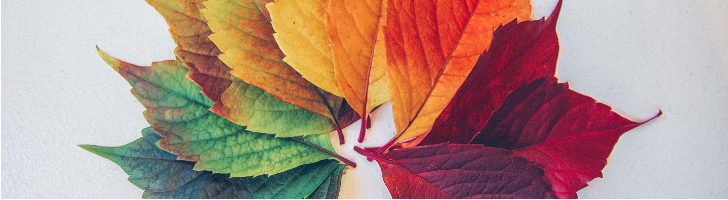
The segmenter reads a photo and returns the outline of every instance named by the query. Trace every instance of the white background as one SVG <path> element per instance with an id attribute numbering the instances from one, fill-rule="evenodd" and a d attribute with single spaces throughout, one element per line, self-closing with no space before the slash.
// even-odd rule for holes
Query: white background
<path id="1" fill-rule="evenodd" d="M 592 181 L 589 186 L 578 193 L 581 198 L 728 198 L 728 13 L 728 1 L 651 1 L 568 1 L 564 3 L 558 27 L 561 49 L 556 76 L 570 83 L 571 88 L 612 106 L 615 111 L 632 120 L 641 121 L 654 115 L 661 109 L 664 115 L 625 134 L 616 146 L 604 171 L 605 178 Z M 2 1 L 2 198 L 140 198 L 142 191 L 126 181 L 127 175 L 114 163 L 78 148 L 78 144 L 119 146 L 139 138 L 141 129 L 148 126 L 142 115 L 143 108 L 129 92 L 130 86 L 97 56 L 95 45 L 114 56 L 139 65 L 147 65 L 153 61 L 173 59 L 174 44 L 167 31 L 167 25 L 154 9 L 141 0 L 126 1 L 110 0 L 46 0 L 26 1 Z M 388 198 L 389 194 L 383 186 L 376 164 L 355 158 L 361 167 L 346 172 L 342 197 Z M 385 142 L 394 130 L 391 124 L 391 110 L 384 107 L 375 113 L 374 129 L 370 133 L 366 143 L 373 146 Z M 551 0 L 535 2 L 536 15 L 548 15 L 555 4 Z M 338 149 L 350 149 L 355 136 L 351 135 L 346 146 Z M 351 152 L 342 152 L 345 156 L 354 157 Z M 356 182 L 367 185 L 360 189 Z"/>

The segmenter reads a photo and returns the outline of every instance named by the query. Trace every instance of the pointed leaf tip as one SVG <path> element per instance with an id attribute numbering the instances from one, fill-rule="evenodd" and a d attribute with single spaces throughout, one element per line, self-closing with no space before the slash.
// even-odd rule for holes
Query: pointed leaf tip
<path id="1" fill-rule="evenodd" d="M 97 52 L 102 59 L 110 66 L 116 71 L 119 72 L 121 63 L 121 61 L 109 55 L 103 51 L 97 46 L 96 45 Z"/>
<path id="2" fill-rule="evenodd" d="M 76 145 L 78 146 L 85 150 L 90 152 L 96 154 L 94 149 L 91 148 L 95 145 Z"/>

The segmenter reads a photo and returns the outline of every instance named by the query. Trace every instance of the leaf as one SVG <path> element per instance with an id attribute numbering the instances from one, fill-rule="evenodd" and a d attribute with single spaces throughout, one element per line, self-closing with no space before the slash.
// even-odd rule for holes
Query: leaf
<path id="1" fill-rule="evenodd" d="M 335 79 L 334 66 L 332 58 L 329 38 L 326 32 L 324 13 L 324 9 L 328 4 L 328 0 L 279 0 L 265 5 L 270 13 L 272 27 L 276 33 L 273 35 L 282 52 L 286 55 L 283 60 L 303 76 L 304 78 L 320 88 L 332 94 L 343 97 Z"/>
<path id="2" fill-rule="evenodd" d="M 404 0 L 402 1 L 389 1 L 385 32 L 387 55 L 387 70 L 392 98 L 397 136 L 388 145 L 416 137 L 429 131 L 435 121 L 472 69 L 478 58 L 490 44 L 493 32 L 500 24 L 517 19 L 521 21 L 529 18 L 531 7 L 528 0 L 454 0 L 424 1 Z"/>
<path id="3" fill-rule="evenodd" d="M 334 66 L 337 83 L 347 101 L 355 111 L 359 113 L 362 120 L 359 142 L 363 142 L 367 121 L 367 117 L 374 108 L 391 99 L 388 89 L 389 85 L 386 77 L 385 49 L 386 51 L 383 28 L 385 22 L 386 0 L 331 0 L 326 15 L 326 30 L 331 41 L 331 48 L 333 55 Z"/>
<path id="4" fill-rule="evenodd" d="M 391 164 L 387 162 L 378 162 L 382 171 L 382 176 L 387 187 L 393 199 L 449 199 L 450 197 L 442 191 L 428 182 L 423 178 L 396 164 Z"/>
<path id="5" fill-rule="evenodd" d="M 211 0 L 204 2 L 206 9 L 202 10 L 203 15 L 207 18 L 209 27 L 214 33 L 209 37 L 223 53 L 217 57 L 230 67 L 232 75 L 248 83 L 264 90 L 279 99 L 333 120 L 335 125 L 341 99 L 319 89 L 305 79 L 289 65 L 282 61 L 284 55 L 279 48 L 273 36 L 273 30 L 263 0 Z"/>
<path id="6" fill-rule="evenodd" d="M 194 170 L 206 170 L 218 173 L 229 173 L 234 177 L 255 176 L 265 174 L 276 174 L 296 167 L 300 165 L 312 163 L 335 156 L 334 152 L 327 135 L 321 134 L 303 137 L 310 145 L 289 138 L 276 138 L 272 135 L 246 131 L 244 126 L 237 125 L 209 111 L 209 106 L 212 102 L 199 93 L 200 88 L 184 77 L 188 70 L 176 61 L 166 61 L 153 63 L 151 67 L 139 67 L 113 58 L 99 50 L 100 56 L 132 85 L 132 92 L 147 109 L 144 114 L 146 119 L 163 138 L 158 144 L 161 148 L 178 155 L 180 160 L 197 161 Z M 323 151 L 320 147 L 326 148 L 331 155 Z"/>
<path id="7" fill-rule="evenodd" d="M 446 110 L 438 119 L 431 133 L 422 140 L 422 145 L 441 143 L 460 143 L 483 144 L 487 146 L 515 150 L 513 155 L 525 158 L 545 170 L 546 180 L 559 198 L 577 198 L 576 191 L 587 186 L 587 182 L 602 176 L 601 171 L 606 164 L 606 160 L 620 136 L 624 133 L 648 121 L 639 123 L 628 120 L 613 112 L 609 106 L 597 102 L 593 99 L 568 89 L 568 85 L 564 83 L 560 84 L 552 77 L 558 51 L 555 25 L 560 9 L 560 2 L 549 19 L 533 22 L 511 23 L 497 30 L 491 51 L 483 54 L 475 68 Z M 534 80 L 537 76 L 545 76 Z M 537 38 L 529 40 L 522 38 Z"/>
<path id="8" fill-rule="evenodd" d="M 429 134 L 425 134 L 410 142 L 401 146 L 405 147 L 416 146 L 422 138 L 422 144 L 455 143 L 468 143 L 486 124 L 497 109 L 515 101 L 505 99 L 510 94 L 515 94 L 514 90 L 523 84 L 545 76 L 554 77 L 559 48 L 556 32 L 556 24 L 560 11 L 560 6 L 557 6 L 547 20 L 517 22 L 513 21 L 497 29 L 494 33 L 494 37 L 489 50 L 481 55 L 472 71 L 450 102 L 437 119 Z"/>
<path id="9" fill-rule="evenodd" d="M 313 193 L 306 198 L 308 199 L 337 199 L 340 192 L 341 179 L 346 166 L 344 165 L 338 165 L 337 169 L 335 169 Z"/>
<path id="10" fill-rule="evenodd" d="M 450 159 L 464 159 L 472 156 L 467 154 L 449 155 L 455 152 L 451 146 L 463 145 L 456 148 L 464 148 L 468 145 L 478 144 L 507 153 L 508 157 L 487 161 L 491 165 L 501 162 L 514 163 L 513 158 L 525 158 L 528 162 L 542 170 L 538 179 L 546 183 L 550 194 L 560 198 L 577 198 L 576 191 L 587 186 L 586 182 L 602 176 L 601 171 L 606 166 L 606 160 L 621 135 L 626 132 L 649 121 L 639 123 L 628 120 L 613 112 L 609 106 L 597 102 L 592 98 L 568 89 L 568 83 L 558 83 L 553 74 L 558 50 L 555 27 L 561 5 L 560 1 L 551 17 L 544 21 L 511 23 L 497 29 L 490 51 L 482 55 L 473 71 L 459 90 L 454 99 L 438 119 L 435 126 L 430 134 L 421 136 L 408 145 L 416 144 L 422 139 L 421 145 L 440 143 L 461 143 L 422 146 L 386 153 L 377 161 L 398 163 L 408 161 L 412 165 L 399 164 L 443 190 L 452 189 L 451 185 L 441 186 L 427 178 L 433 175 L 420 173 L 426 171 L 442 172 L 442 166 L 449 168 L 458 162 Z M 448 155 L 445 163 L 429 155 Z M 438 181 L 448 180 L 436 175 Z M 398 185 L 389 188 L 405 186 Z"/>
<path id="11" fill-rule="evenodd" d="M 555 78 L 543 78 L 523 86 L 518 90 L 531 92 L 515 92 L 506 98 L 509 105 L 503 106 L 496 111 L 483 129 L 473 137 L 470 143 L 515 150 L 512 155 L 525 158 L 544 169 L 546 173 L 546 181 L 552 186 L 558 198 L 577 198 L 576 191 L 587 186 L 587 182 L 602 176 L 601 170 L 605 167 L 608 156 L 621 135 L 630 130 L 645 123 L 650 120 L 638 123 L 628 120 L 613 112 L 609 106 L 597 102 L 593 99 L 568 89 L 568 83 L 557 83 Z"/>
<path id="12" fill-rule="evenodd" d="M 522 158 L 511 156 L 511 151 L 502 149 L 465 144 L 442 144 L 394 150 L 382 155 L 376 155 L 363 151 L 371 158 L 376 159 L 383 171 L 383 178 L 393 198 L 446 198 L 450 197 L 459 199 L 468 198 L 526 198 L 530 199 L 539 198 L 553 198 L 550 187 L 543 181 L 544 171 Z"/>
<path id="13" fill-rule="evenodd" d="M 345 166 L 333 160 L 324 160 L 311 164 L 303 165 L 279 174 L 268 176 L 230 178 L 223 174 L 214 174 L 208 171 L 201 172 L 192 170 L 193 162 L 173 160 L 176 156 L 158 148 L 154 145 L 161 137 L 150 128 L 143 129 L 143 137 L 126 145 L 119 147 L 104 147 L 88 145 L 79 145 L 84 149 L 115 162 L 130 176 L 129 181 L 144 191 L 142 198 L 233 198 L 292 198 L 318 197 L 316 193 L 324 187 L 328 190 L 338 192 L 338 181 Z"/>
<path id="14" fill-rule="evenodd" d="M 334 130 L 333 122 L 327 118 L 277 99 L 270 94 L 254 86 L 248 84 L 229 74 L 230 68 L 216 57 L 222 53 L 208 37 L 212 32 L 207 25 L 207 21 L 199 10 L 205 8 L 202 4 L 203 0 L 147 0 L 165 19 L 170 27 L 170 33 L 178 46 L 175 51 L 176 55 L 181 59 L 190 70 L 187 77 L 200 86 L 204 95 L 215 102 L 210 109 L 216 114 L 220 115 L 233 122 L 242 126 L 247 126 L 247 130 L 257 132 L 275 134 L 280 137 L 289 137 L 319 133 L 325 133 Z M 304 118 L 308 121 L 300 121 Z"/>

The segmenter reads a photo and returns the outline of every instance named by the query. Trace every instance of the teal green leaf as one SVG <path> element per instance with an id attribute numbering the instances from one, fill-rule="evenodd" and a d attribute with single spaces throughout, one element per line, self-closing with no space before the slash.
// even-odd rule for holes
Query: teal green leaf
<path id="1" fill-rule="evenodd" d="M 194 170 L 228 174 L 234 177 L 256 176 L 266 174 L 271 175 L 292 169 L 298 166 L 312 163 L 333 157 L 331 155 L 305 143 L 297 141 L 291 138 L 277 138 L 270 134 L 264 134 L 248 131 L 244 127 L 231 122 L 224 118 L 209 111 L 212 102 L 200 93 L 200 88 L 184 76 L 189 70 L 177 61 L 165 61 L 153 63 L 151 67 L 142 67 L 121 61 L 99 51 L 100 55 L 132 85 L 132 92 L 135 96 L 147 109 L 144 113 L 146 119 L 163 138 L 158 143 L 159 147 L 177 155 L 179 160 L 196 161 Z M 327 135 L 318 134 L 302 137 L 306 141 L 333 152 L 330 141 Z"/>
<path id="2" fill-rule="evenodd" d="M 344 166 L 333 160 L 323 160 L 315 163 L 303 165 L 275 175 L 269 176 L 244 177 L 232 178 L 224 174 L 214 174 L 208 171 L 203 172 L 192 170 L 193 162 L 174 160 L 176 156 L 158 148 L 155 144 L 161 137 L 150 128 L 142 130 L 143 137 L 120 147 L 104 147 L 88 145 L 79 145 L 84 149 L 108 159 L 119 165 L 129 176 L 129 181 L 144 191 L 143 198 L 248 198 L 283 198 L 287 199 L 308 198 L 337 197 L 340 179 Z M 321 196 L 324 192 L 327 196 Z"/>
<path id="3" fill-rule="evenodd" d="M 345 165 L 339 165 L 327 178 L 312 194 L 307 197 L 307 199 L 337 199 L 339 194 L 340 189 L 341 179 Z"/>

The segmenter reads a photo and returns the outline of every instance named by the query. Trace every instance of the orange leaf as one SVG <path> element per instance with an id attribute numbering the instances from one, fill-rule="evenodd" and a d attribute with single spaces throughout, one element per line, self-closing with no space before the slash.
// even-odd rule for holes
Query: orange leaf
<path id="1" fill-rule="evenodd" d="M 388 81 L 385 77 L 386 75 L 385 50 L 383 30 L 386 1 L 380 0 L 331 0 L 326 15 L 326 28 L 330 39 L 334 62 L 335 76 L 339 87 L 347 101 L 363 120 L 359 142 L 363 141 L 363 134 L 366 129 L 366 116 L 376 107 L 391 99 L 388 89 Z"/>
<path id="2" fill-rule="evenodd" d="M 440 0 L 436 2 L 409 0 L 389 1 L 387 16 L 387 25 L 384 30 L 387 50 L 387 71 L 390 84 L 397 135 L 388 145 L 416 137 L 429 131 L 433 124 L 470 72 L 478 58 L 490 45 L 493 31 L 500 25 L 516 18 L 520 21 L 528 19 L 531 10 L 530 1 L 524 0 Z"/>

